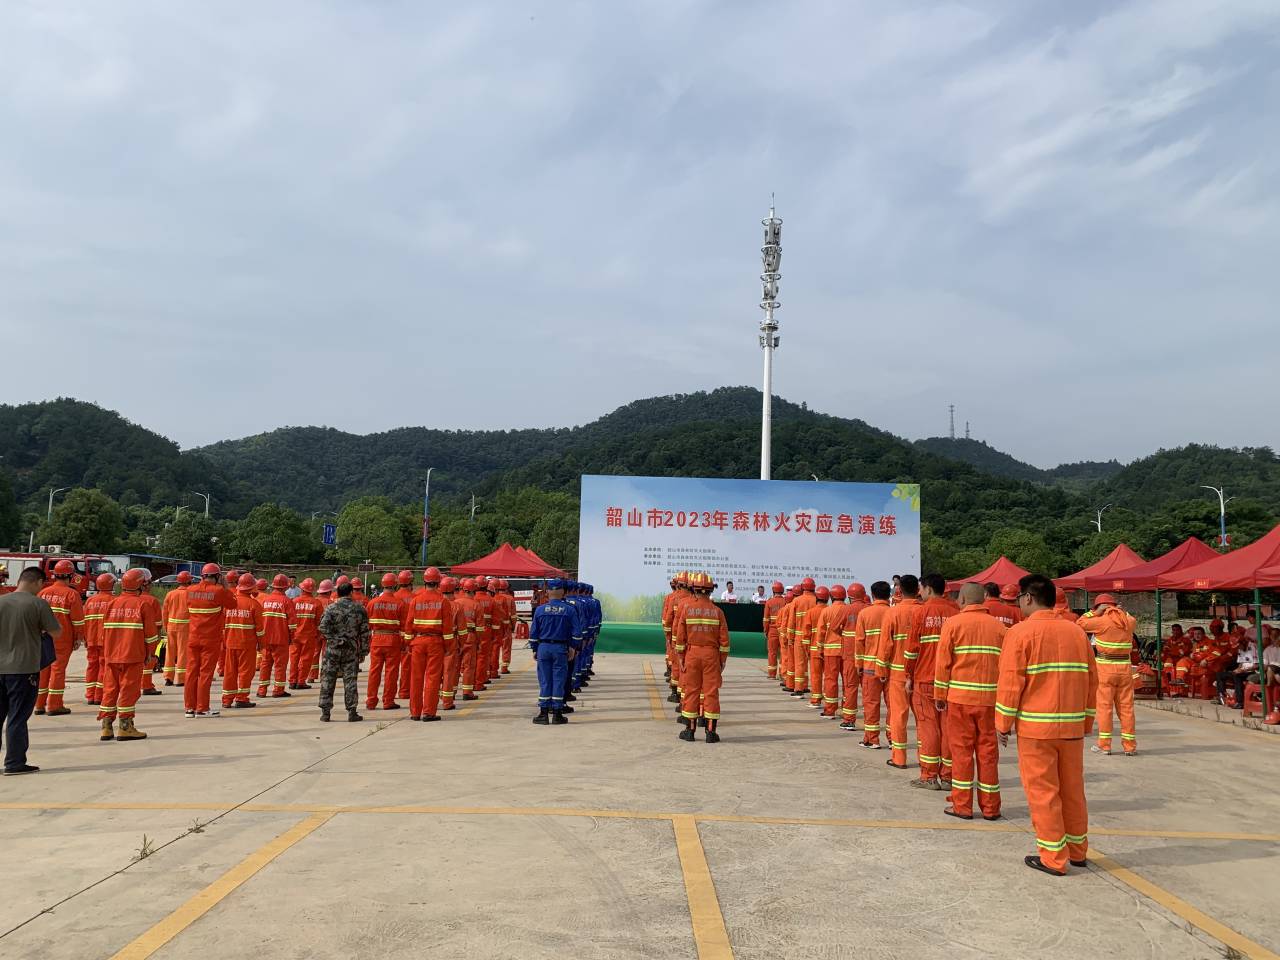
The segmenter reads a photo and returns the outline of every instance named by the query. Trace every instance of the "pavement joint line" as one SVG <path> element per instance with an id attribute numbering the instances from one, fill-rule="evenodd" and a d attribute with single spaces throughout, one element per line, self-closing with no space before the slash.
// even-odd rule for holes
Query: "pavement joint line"
<path id="1" fill-rule="evenodd" d="M 666 717 L 663 708 L 656 677 L 647 661 L 643 665 L 643 669 L 647 683 L 646 687 L 652 720 L 665 721 Z"/>
<path id="2" fill-rule="evenodd" d="M 249 855 L 171 913 L 113 955 L 109 960 L 146 960 L 207 913 L 228 896 L 287 850 L 328 822 L 334 814 L 316 813 L 295 825 Z"/>
<path id="3" fill-rule="evenodd" d="M 1115 862 L 1095 847 L 1090 846 L 1088 857 L 1090 864 L 1232 949 L 1238 954 L 1253 960 L 1280 960 L 1280 955 L 1247 938 L 1163 888 Z"/>
<path id="4" fill-rule="evenodd" d="M 481 700 L 473 701 L 458 709 L 456 713 L 456 718 L 460 719 L 469 715 L 475 711 L 485 700 L 494 699 L 490 697 L 482 697 Z M 528 665 L 516 669 L 505 675 L 507 678 L 513 678 L 526 673 L 532 668 Z M 490 688 L 495 695 L 503 686 L 509 686 L 510 685 L 503 685 Z M 490 685 L 499 682 L 491 680 Z"/>
<path id="5" fill-rule="evenodd" d="M 676 815 L 671 818 L 688 904 L 698 960 L 733 960 L 733 953 L 709 866 L 700 840 L 696 819 L 687 815 Z"/>

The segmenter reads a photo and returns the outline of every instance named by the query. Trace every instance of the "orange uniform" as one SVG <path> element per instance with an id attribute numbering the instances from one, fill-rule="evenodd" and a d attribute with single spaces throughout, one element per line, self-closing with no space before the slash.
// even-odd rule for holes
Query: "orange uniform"
<path id="1" fill-rule="evenodd" d="M 456 654 L 455 626 L 457 621 L 454 606 L 433 583 L 415 592 L 407 605 L 408 627 L 411 654 L 409 695 L 411 720 L 437 716 L 446 661 Z M 452 700 L 452 690 L 448 699 Z"/>
<path id="2" fill-rule="evenodd" d="M 815 684 L 811 696 L 811 704 L 821 702 L 823 717 L 835 717 L 840 701 L 839 685 L 843 674 L 843 644 L 842 633 L 848 609 L 843 601 L 832 600 L 820 616 L 817 631 L 822 640 L 821 683 Z"/>
<path id="3" fill-rule="evenodd" d="M 226 611 L 235 607 L 237 602 L 235 593 L 215 581 L 202 580 L 189 586 L 187 592 L 188 614 L 189 619 L 187 647 L 187 681 L 184 690 L 185 709 L 189 713 L 207 713 L 210 708 L 210 693 L 216 664 L 222 654 L 225 638 L 224 624 Z"/>
<path id="4" fill-rule="evenodd" d="M 1079 615 L 1072 611 L 1065 600 L 1061 604 L 1054 607 L 1054 613 L 1061 618 L 1071 622 L 1075 622 L 1079 620 Z"/>
<path id="5" fill-rule="evenodd" d="M 368 709 L 377 709 L 379 685 L 382 685 L 382 709 L 398 709 L 395 699 L 398 691 L 402 654 L 407 649 L 412 617 L 410 604 L 405 603 L 395 590 L 387 590 L 369 603 L 367 609 L 371 633 L 369 675 L 366 692 L 366 705 Z"/>
<path id="6" fill-rule="evenodd" d="M 673 638 L 675 652 L 680 661 L 683 688 L 681 716 L 689 721 L 696 721 L 700 714 L 710 723 L 719 719 L 720 713 L 719 693 L 722 681 L 723 668 L 730 651 L 727 623 L 723 613 L 708 597 L 693 595 L 680 606 L 675 622 Z"/>
<path id="7" fill-rule="evenodd" d="M 40 672 L 38 692 L 35 707 L 35 714 L 49 713 L 55 715 L 71 712 L 64 705 L 67 666 L 72 650 L 83 642 L 85 626 L 82 601 L 79 593 L 63 580 L 56 581 L 40 591 L 39 596 L 48 602 L 61 628 L 61 632 L 54 640 L 56 660 Z"/>
<path id="8" fill-rule="evenodd" d="M 862 661 L 864 726 L 863 743 L 876 749 L 880 748 L 881 716 L 881 704 L 884 693 L 884 683 L 880 669 L 883 662 L 880 658 L 880 645 L 886 624 L 893 610 L 887 600 L 874 599 L 857 617 L 855 632 L 855 661 Z"/>
<path id="9" fill-rule="evenodd" d="M 441 696 L 443 710 L 453 710 L 455 706 L 456 693 L 462 668 L 463 649 L 472 631 L 472 619 L 466 607 L 459 603 L 460 597 L 451 592 L 442 593 L 443 598 L 450 603 L 452 614 L 452 622 L 446 616 L 442 625 L 446 630 L 452 627 L 453 641 L 445 644 L 445 652 Z"/>
<path id="10" fill-rule="evenodd" d="M 189 620 L 186 585 L 180 585 L 169 591 L 162 605 L 162 621 L 166 637 L 164 671 L 166 685 L 184 686 L 186 675 L 186 649 L 189 627 Z"/>
<path id="11" fill-rule="evenodd" d="M 768 678 L 777 680 L 780 649 L 777 619 L 778 615 L 787 602 L 786 596 L 780 592 L 767 598 L 762 606 L 762 629 L 765 636 L 768 661 Z"/>
<path id="12" fill-rule="evenodd" d="M 146 594 L 126 592 L 112 600 L 105 613 L 102 632 L 104 681 L 102 699 L 98 716 L 99 721 L 127 720 L 132 723 L 141 689 L 141 680 L 145 662 L 154 655 L 160 639 L 159 604 Z"/>
<path id="13" fill-rule="evenodd" d="M 277 587 L 260 599 L 264 623 L 264 634 L 262 640 L 261 668 L 257 696 L 264 697 L 268 695 L 268 685 L 272 686 L 271 697 L 284 697 L 286 684 L 290 645 L 294 642 L 297 626 L 295 601 L 286 595 L 284 588 Z"/>
<path id="14" fill-rule="evenodd" d="M 149 585 L 140 594 L 143 602 L 150 607 L 157 623 L 163 625 L 163 612 L 161 602 L 151 593 Z M 157 694 L 153 679 L 153 664 L 149 663 L 144 665 L 141 685 L 143 694 Z"/>
<path id="15" fill-rule="evenodd" d="M 1134 706 L 1134 683 L 1131 659 L 1136 619 L 1117 607 L 1108 607 L 1100 613 L 1089 612 L 1076 621 L 1093 639 L 1096 648 L 1098 680 L 1097 706 L 1098 750 L 1106 752 L 1111 751 L 1113 718 L 1113 706 L 1120 719 L 1122 747 L 1125 753 L 1134 753 L 1137 748 Z"/>
<path id="16" fill-rule="evenodd" d="M 1083 740 L 1093 728 L 1099 678 L 1088 640 L 1081 628 L 1058 617 L 1050 610 L 1039 610 L 1007 631 L 1001 653 L 995 710 L 997 731 L 1006 734 L 1017 726 L 1019 767 L 1042 863 L 1051 870 L 1064 873 L 1068 860 L 1082 862 L 1086 859 L 1088 819 L 1083 777 Z"/>
<path id="17" fill-rule="evenodd" d="M 847 724 L 849 730 L 854 728 L 858 699 L 858 695 L 863 683 L 863 659 L 865 655 L 859 648 L 856 642 L 856 630 L 859 614 L 870 605 L 866 600 L 856 599 L 845 606 L 842 612 L 844 619 L 839 625 L 841 640 L 841 681 L 843 685 L 843 693 L 841 705 L 841 716 L 842 724 Z M 824 698 L 827 689 L 824 685 Z"/>
<path id="18" fill-rule="evenodd" d="M 685 586 L 679 586 L 668 595 L 664 602 L 662 621 L 667 650 L 667 660 L 670 671 L 669 681 L 673 696 L 677 701 L 680 687 L 679 668 L 679 660 L 674 651 L 674 630 L 676 613 L 684 601 L 693 596 Z"/>
<path id="19" fill-rule="evenodd" d="M 1004 602 L 1000 599 L 992 597 L 984 601 L 984 605 L 993 616 L 1007 627 L 1011 627 L 1022 620 L 1021 612 L 1017 607 Z"/>
<path id="20" fill-rule="evenodd" d="M 495 643 L 493 670 L 493 676 L 509 673 L 512 651 L 512 643 L 516 619 L 516 607 L 514 597 L 504 589 L 494 594 L 496 621 L 498 625 L 498 633 Z"/>
<path id="21" fill-rule="evenodd" d="M 86 703 L 92 705 L 100 705 L 104 684 L 104 674 L 102 662 L 104 625 L 106 612 L 115 598 L 111 592 L 99 592 L 90 597 L 83 605 L 87 661 L 85 681 L 86 695 Z"/>
<path id="22" fill-rule="evenodd" d="M 807 638 L 806 647 L 808 659 L 806 674 L 809 679 L 809 705 L 815 707 L 821 707 L 826 636 L 825 629 L 827 616 L 830 609 L 830 600 L 822 601 L 815 598 L 815 605 L 808 610 L 805 617 Z"/>
<path id="23" fill-rule="evenodd" d="M 975 785 L 975 765 L 979 805 L 984 817 L 994 819 L 1000 816 L 999 753 L 995 724 L 995 706 L 999 674 L 999 662 L 1007 628 L 992 616 L 983 603 L 965 606 L 942 625 L 936 655 L 934 695 L 939 702 L 945 702 L 945 724 L 953 763 L 950 798 L 954 812 L 963 817 L 973 815 L 973 793 Z"/>
<path id="24" fill-rule="evenodd" d="M 795 674 L 794 661 L 794 620 L 796 595 L 787 599 L 785 604 L 780 608 L 775 621 L 779 643 L 779 673 L 782 687 L 790 691 L 794 685 Z"/>
<path id="25" fill-rule="evenodd" d="M 913 619 L 922 605 L 916 597 L 904 597 L 893 606 L 883 624 L 876 656 L 876 671 L 881 680 L 888 683 L 889 731 L 891 754 L 889 765 L 905 768 L 907 757 L 907 723 L 910 710 L 910 699 L 906 686 L 906 662 L 908 650 L 907 644 Z"/>
<path id="26" fill-rule="evenodd" d="M 944 623 L 959 612 L 958 606 L 944 595 L 926 600 L 917 609 L 911 621 L 903 657 L 906 677 L 911 686 L 911 707 L 916 721 L 917 747 L 921 781 L 940 779 L 944 787 L 951 779 L 952 759 L 942 715 L 936 707 L 935 674 L 938 643 Z"/>
<path id="27" fill-rule="evenodd" d="M 318 624 L 324 608 L 323 601 L 305 592 L 293 600 L 295 624 L 294 642 L 290 649 L 288 671 L 288 680 L 291 687 L 297 689 L 307 682 L 312 664 L 317 661 Z"/>
<path id="28" fill-rule="evenodd" d="M 249 698 L 256 661 L 258 645 L 265 633 L 265 623 L 261 606 L 248 589 L 241 588 L 237 591 L 235 606 L 225 609 L 224 631 L 225 661 L 222 694 L 222 704 L 224 708 L 252 703 Z"/>
<path id="29" fill-rule="evenodd" d="M 479 620 L 479 611 L 474 597 L 463 593 L 455 595 L 452 599 L 455 606 L 465 618 L 465 627 L 458 632 L 458 652 L 455 663 L 455 673 L 449 688 L 457 688 L 460 680 L 462 700 L 476 700 L 475 688 L 476 684 L 476 658 L 478 650 L 480 633 Z"/>
<path id="30" fill-rule="evenodd" d="M 404 648 L 396 672 L 397 695 L 399 699 L 409 699 L 410 693 L 411 657 L 409 642 L 409 638 L 406 634 Z M 403 583 L 395 589 L 395 594 L 407 608 L 411 607 L 415 590 L 411 583 Z"/>
<path id="31" fill-rule="evenodd" d="M 793 604 L 791 630 L 792 644 L 793 682 L 791 687 L 793 696 L 800 696 L 809 691 L 810 678 L 808 677 L 810 645 L 814 625 L 809 618 L 809 613 L 817 604 L 815 593 L 811 590 L 806 590 L 799 595 Z"/>
<path id="32" fill-rule="evenodd" d="M 492 661 L 494 638 L 494 605 L 493 598 L 483 586 L 478 586 L 474 596 L 476 607 L 477 644 L 475 665 L 475 692 L 483 692 L 491 677 L 490 665 Z"/>

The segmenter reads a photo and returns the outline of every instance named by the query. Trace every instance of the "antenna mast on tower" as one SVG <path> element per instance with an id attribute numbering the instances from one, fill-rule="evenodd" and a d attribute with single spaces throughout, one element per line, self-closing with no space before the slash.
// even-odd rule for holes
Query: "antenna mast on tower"
<path id="1" fill-rule="evenodd" d="M 761 275 L 762 287 L 762 298 L 759 305 L 766 315 L 760 324 L 759 343 L 764 352 L 761 452 L 761 480 L 771 480 L 771 402 L 773 353 L 780 343 L 780 338 L 777 334 L 778 324 L 773 313 L 781 305 L 777 298 L 780 278 L 781 238 L 782 219 L 776 217 L 773 194 L 768 218 L 762 221 L 764 229 L 764 244 L 761 249 L 763 270 Z"/>

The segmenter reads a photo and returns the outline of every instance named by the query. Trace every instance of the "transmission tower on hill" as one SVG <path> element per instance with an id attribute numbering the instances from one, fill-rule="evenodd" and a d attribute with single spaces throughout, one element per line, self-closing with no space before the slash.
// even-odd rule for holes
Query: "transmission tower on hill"
<path id="1" fill-rule="evenodd" d="M 761 221 L 764 228 L 764 244 L 761 249 L 763 270 L 761 275 L 762 287 L 762 298 L 759 305 L 766 314 L 760 325 L 759 342 L 764 354 L 761 453 L 761 480 L 771 480 L 771 401 L 773 353 L 780 343 L 780 338 L 777 334 L 778 325 L 773 312 L 781 306 L 778 300 L 780 273 L 782 220 L 776 216 L 772 195 L 768 219 Z"/>

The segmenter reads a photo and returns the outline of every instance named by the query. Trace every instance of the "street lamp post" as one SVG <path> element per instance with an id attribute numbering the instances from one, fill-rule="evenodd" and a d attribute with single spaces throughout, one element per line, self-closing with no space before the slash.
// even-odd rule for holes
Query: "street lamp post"
<path id="1" fill-rule="evenodd" d="M 1201 485 L 1202 488 L 1212 490 L 1217 494 L 1220 504 L 1220 548 L 1225 549 L 1227 545 L 1227 537 L 1225 517 L 1225 512 L 1226 504 L 1236 498 L 1232 497 L 1225 497 L 1225 487 L 1221 488 L 1207 485 Z"/>
<path id="2" fill-rule="evenodd" d="M 1096 519 L 1089 521 L 1095 526 L 1098 533 L 1102 533 L 1102 515 L 1107 509 L 1111 508 L 1112 504 L 1108 503 L 1096 511 Z"/>
<path id="3" fill-rule="evenodd" d="M 196 491 L 190 491 L 194 494 L 203 498 L 205 502 L 204 516 L 208 518 L 210 514 L 210 507 L 211 493 L 203 493 Z"/>
<path id="4" fill-rule="evenodd" d="M 771 198 L 770 216 L 761 222 L 764 227 L 764 244 L 761 249 L 763 270 L 761 275 L 762 287 L 762 298 L 759 305 L 765 312 L 765 317 L 760 323 L 759 343 L 764 353 L 762 394 L 761 480 L 771 480 L 771 400 L 773 353 L 780 343 L 780 338 L 777 334 L 778 325 L 773 312 L 782 305 L 777 299 L 780 279 L 781 239 L 782 220 L 776 217 L 775 208 Z"/>
<path id="5" fill-rule="evenodd" d="M 64 487 L 62 488 L 51 488 L 48 500 L 47 523 L 51 522 L 53 501 L 56 494 L 71 489 L 70 487 Z"/>
<path id="6" fill-rule="evenodd" d="M 427 472 L 424 489 L 424 500 L 422 530 L 420 564 L 425 568 L 427 561 L 429 533 L 429 490 L 431 474 L 434 468 L 430 467 Z"/>

